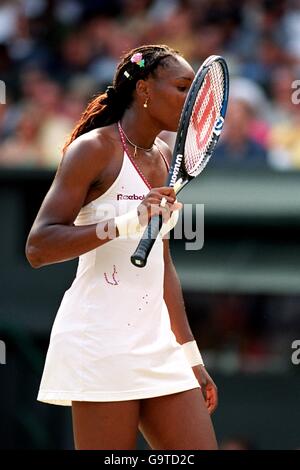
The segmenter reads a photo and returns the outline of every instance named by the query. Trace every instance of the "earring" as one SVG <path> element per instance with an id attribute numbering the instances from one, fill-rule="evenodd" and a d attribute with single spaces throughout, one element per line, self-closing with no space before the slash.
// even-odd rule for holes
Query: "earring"
<path id="1" fill-rule="evenodd" d="M 148 106 L 148 99 L 150 98 L 147 98 L 143 106 L 145 108 L 149 107 Z"/>

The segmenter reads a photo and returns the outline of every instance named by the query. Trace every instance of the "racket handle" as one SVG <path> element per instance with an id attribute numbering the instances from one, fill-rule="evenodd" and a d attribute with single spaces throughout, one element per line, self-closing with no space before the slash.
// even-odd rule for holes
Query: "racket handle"
<path id="1" fill-rule="evenodd" d="M 153 245 L 158 235 L 163 223 L 162 216 L 160 215 L 154 215 L 151 219 L 146 228 L 134 254 L 131 257 L 131 263 L 137 267 L 142 267 L 146 266 L 147 260 L 150 253 Z"/>

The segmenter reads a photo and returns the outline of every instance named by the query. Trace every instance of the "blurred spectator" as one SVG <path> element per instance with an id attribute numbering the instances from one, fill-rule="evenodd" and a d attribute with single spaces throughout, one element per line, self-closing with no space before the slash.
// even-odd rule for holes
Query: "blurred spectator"
<path id="1" fill-rule="evenodd" d="M 286 39 L 286 46 L 288 51 L 293 55 L 298 58 L 300 58 L 300 17 L 299 2 L 297 0 L 289 2 L 288 7 L 284 14 L 282 24 Z"/>
<path id="2" fill-rule="evenodd" d="M 17 27 L 18 10 L 19 10 L 17 2 L 1 1 L 0 6 L 0 43 L 5 43 L 9 41 L 14 35 L 16 33 Z"/>
<path id="3" fill-rule="evenodd" d="M 89 65 L 91 64 L 93 55 L 93 49 L 85 34 L 79 31 L 70 34 L 64 41 L 61 47 L 59 56 L 54 64 L 56 76 L 58 76 L 61 81 L 69 80 L 76 74 L 87 73 Z"/>
<path id="4" fill-rule="evenodd" d="M 264 147 L 250 135 L 250 129 L 254 119 L 253 110 L 248 103 L 243 100 L 232 99 L 229 103 L 223 134 L 216 148 L 214 156 L 214 165 L 241 167 L 251 168 L 267 166 L 267 153 Z"/>
<path id="5" fill-rule="evenodd" d="M 270 162 L 275 168 L 284 169 L 300 168 L 300 143 L 299 139 L 300 129 L 300 104 L 295 103 L 292 99 L 292 84 L 297 78 L 296 74 L 291 67 L 280 67 L 274 75 L 271 82 L 272 102 L 272 128 L 269 141 L 270 151 Z"/>
<path id="6" fill-rule="evenodd" d="M 37 166 L 41 164 L 42 154 L 42 149 L 38 142 L 38 135 L 41 123 L 38 115 L 31 110 L 27 109 L 21 116 L 17 124 L 14 135 L 6 138 L 3 142 L 0 148 L 0 161 L 1 165 L 10 167 L 17 166 Z"/>
<path id="7" fill-rule="evenodd" d="M 17 106 L 12 105 L 10 102 L 10 98 L 6 95 L 6 104 L 0 104 L 0 143 L 14 131 L 16 127 L 19 118 L 20 112 Z"/>
<path id="8" fill-rule="evenodd" d="M 35 90 L 34 103 L 39 111 L 41 123 L 38 136 L 38 142 L 42 150 L 42 160 L 45 166 L 52 167 L 56 167 L 60 161 L 61 155 L 61 150 L 68 135 L 72 131 L 73 122 L 69 117 L 64 114 L 63 103 L 63 96 L 62 89 L 58 84 L 53 81 L 47 80 L 43 80 Z"/>

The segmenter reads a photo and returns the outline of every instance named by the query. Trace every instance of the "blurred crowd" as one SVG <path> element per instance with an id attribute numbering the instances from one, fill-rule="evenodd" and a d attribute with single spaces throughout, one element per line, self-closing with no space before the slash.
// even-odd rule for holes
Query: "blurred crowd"
<path id="1" fill-rule="evenodd" d="M 56 167 L 61 158 L 61 149 L 74 124 L 91 98 L 111 83 L 115 68 L 123 52 L 146 43 L 164 43 L 179 50 L 196 69 L 206 57 L 212 54 L 221 54 L 227 59 L 231 75 L 230 103 L 223 133 L 214 162 L 221 166 L 268 167 L 283 169 L 300 169 L 300 0 L 40 0 L 0 0 L 0 79 L 2 83 L 0 101 L 0 166 Z"/>
<path id="2" fill-rule="evenodd" d="M 204 354 L 206 364 L 209 368 L 221 371 L 230 375 L 239 372 L 250 374 L 259 372 L 268 373 L 287 372 L 295 369 L 291 359 L 293 350 L 292 345 L 294 339 L 299 337 L 300 326 L 299 307 L 300 295 L 262 295 L 213 294 L 193 293 L 189 292 L 185 297 L 185 303 L 194 335 Z"/>

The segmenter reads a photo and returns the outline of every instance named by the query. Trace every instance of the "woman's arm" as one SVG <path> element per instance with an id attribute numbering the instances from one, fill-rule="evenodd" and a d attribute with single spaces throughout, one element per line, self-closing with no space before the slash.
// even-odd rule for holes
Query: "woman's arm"
<path id="1" fill-rule="evenodd" d="M 164 242 L 164 262 L 165 266 L 164 283 L 164 299 L 168 309 L 171 324 L 171 328 L 179 344 L 183 344 L 194 340 L 194 338 L 189 324 L 185 309 L 180 282 L 177 275 L 171 256 L 169 246 L 169 240 L 165 239 Z M 218 394 L 216 385 L 206 370 L 204 366 L 199 364 L 199 365 L 193 367 L 194 374 L 200 385 L 209 413 L 213 413 L 217 406 L 218 402 Z"/>
<path id="2" fill-rule="evenodd" d="M 171 257 L 169 245 L 169 240 L 166 239 L 163 241 L 164 245 L 164 264 L 165 268 L 164 277 L 164 299 L 168 309 L 169 313 L 172 330 L 179 344 L 183 344 L 190 341 L 194 340 L 194 339 L 188 320 L 185 309 L 183 297 L 180 282 L 178 277 Z"/>
<path id="3" fill-rule="evenodd" d="M 73 259 L 84 253 L 94 249 L 110 240 L 109 237 L 100 240 L 96 234 L 96 225 L 80 226 L 74 226 L 73 223 L 83 205 L 90 187 L 107 163 L 105 155 L 110 155 L 103 146 L 98 138 L 93 133 L 93 137 L 85 136 L 74 141 L 68 148 L 63 158 L 50 189 L 44 200 L 28 237 L 26 248 L 26 256 L 31 265 L 36 268 L 46 265 Z M 110 235 L 114 233 L 114 220 L 103 222 L 103 231 L 108 228 L 108 223 L 113 224 L 110 228 Z"/>

